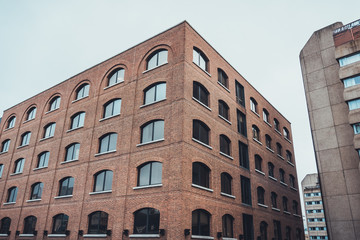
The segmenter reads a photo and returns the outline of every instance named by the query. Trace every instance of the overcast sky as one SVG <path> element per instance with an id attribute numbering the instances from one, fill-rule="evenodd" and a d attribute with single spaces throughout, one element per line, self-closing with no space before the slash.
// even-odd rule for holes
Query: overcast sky
<path id="1" fill-rule="evenodd" d="M 299 182 L 303 179 L 306 174 L 316 172 L 316 168 L 299 60 L 299 53 L 313 32 L 337 21 L 347 24 L 360 18 L 360 1 L 335 0 L 271 0 L 258 1 L 230 0 L 94 0 L 52 0 L 0 0 L 0 117 L 3 111 L 24 100 L 63 81 L 80 72 L 129 48 L 185 20 L 186 20 L 237 70 L 270 102 L 291 122 Z"/>

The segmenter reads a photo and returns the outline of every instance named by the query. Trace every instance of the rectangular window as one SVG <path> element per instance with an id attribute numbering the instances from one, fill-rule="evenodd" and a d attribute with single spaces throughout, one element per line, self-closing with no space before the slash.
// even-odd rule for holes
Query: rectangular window
<path id="1" fill-rule="evenodd" d="M 360 107 L 360 99 L 356 99 L 354 100 L 348 101 L 349 110 L 359 109 Z"/>
<path id="2" fill-rule="evenodd" d="M 249 161 L 248 150 L 248 146 L 245 144 L 239 141 L 239 156 L 240 166 L 245 167 L 243 168 L 249 169 Z"/>
<path id="3" fill-rule="evenodd" d="M 356 76 L 348 78 L 347 78 L 343 80 L 344 86 L 346 88 L 356 85 L 360 84 L 360 75 Z"/>
<path id="4" fill-rule="evenodd" d="M 280 221 L 278 221 L 274 220 L 274 239 L 277 240 L 282 240 L 281 228 L 281 224 Z"/>
<path id="5" fill-rule="evenodd" d="M 360 132 L 360 123 L 355 123 L 357 124 L 353 124 L 354 134 L 359 134 Z"/>
<path id="6" fill-rule="evenodd" d="M 242 199 L 242 203 L 249 205 L 253 205 L 251 203 L 251 188 L 250 179 L 246 177 L 242 176 L 241 177 L 241 189 Z"/>
<path id="7" fill-rule="evenodd" d="M 243 230 L 244 240 L 254 240 L 254 236 L 253 221 L 253 215 L 243 214 Z"/>
<path id="8" fill-rule="evenodd" d="M 246 121 L 246 115 L 241 112 L 242 111 L 237 110 L 237 124 L 238 132 L 244 136 L 246 137 L 247 136 Z"/>
<path id="9" fill-rule="evenodd" d="M 236 94 L 236 99 L 239 104 L 245 107 L 245 101 L 244 88 L 239 82 L 235 80 Z"/>
<path id="10" fill-rule="evenodd" d="M 356 53 L 352 55 L 340 58 L 339 61 L 340 67 L 342 67 L 353 63 L 356 62 L 360 61 L 360 52 L 359 52 L 357 53 Z"/>

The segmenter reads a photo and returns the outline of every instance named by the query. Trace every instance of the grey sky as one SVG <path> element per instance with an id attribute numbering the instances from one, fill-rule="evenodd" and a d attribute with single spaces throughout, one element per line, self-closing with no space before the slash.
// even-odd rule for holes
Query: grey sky
<path id="1" fill-rule="evenodd" d="M 291 122 L 299 182 L 305 175 L 316 171 L 313 149 L 299 61 L 299 52 L 314 31 L 338 21 L 348 23 L 360 18 L 360 1 L 338 1 L 330 0 L 294 1 L 276 0 L 271 1 L 215 0 L 101 0 L 54 1 L 44 0 L 0 0 L 0 117 L 4 110 L 44 90 L 165 30 L 181 22 L 185 19 L 236 69 Z"/>

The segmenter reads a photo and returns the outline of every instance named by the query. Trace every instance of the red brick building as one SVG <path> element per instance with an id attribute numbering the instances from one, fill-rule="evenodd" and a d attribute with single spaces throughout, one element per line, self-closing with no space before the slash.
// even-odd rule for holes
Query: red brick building
<path id="1" fill-rule="evenodd" d="M 154 239 L 303 239 L 303 229 L 290 123 L 191 27 L 186 21 L 101 63 L 5 111 L 1 122 L 0 155 L 1 172 L 0 185 L 0 239 Z"/>

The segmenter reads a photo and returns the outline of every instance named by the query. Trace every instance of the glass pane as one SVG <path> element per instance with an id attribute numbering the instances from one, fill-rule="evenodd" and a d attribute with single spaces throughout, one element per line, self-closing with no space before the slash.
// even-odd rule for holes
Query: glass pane
<path id="1" fill-rule="evenodd" d="M 118 99 L 114 101 L 113 111 L 113 115 L 117 115 L 120 114 L 121 110 L 121 99 Z"/>
<path id="2" fill-rule="evenodd" d="M 160 214 L 158 210 L 156 209 L 149 209 L 148 229 L 147 233 L 158 233 L 159 231 Z"/>
<path id="3" fill-rule="evenodd" d="M 74 178 L 70 177 L 72 178 L 68 178 L 66 193 L 64 194 L 68 195 L 72 195 L 73 191 L 74 182 Z"/>
<path id="4" fill-rule="evenodd" d="M 148 62 L 147 66 L 147 70 L 149 70 L 156 67 L 157 65 L 157 55 L 159 54 L 155 54 Z"/>
<path id="5" fill-rule="evenodd" d="M 199 64 L 199 56 L 198 52 L 193 49 L 193 62 L 197 64 L 198 66 Z"/>
<path id="6" fill-rule="evenodd" d="M 161 184 L 162 180 L 162 163 L 158 162 L 153 162 L 152 165 L 151 180 L 151 184 Z"/>
<path id="7" fill-rule="evenodd" d="M 209 229 L 210 231 L 209 222 L 209 218 L 207 214 L 203 212 L 200 212 L 200 219 L 199 223 L 200 227 L 200 235 L 205 236 L 209 236 Z"/>
<path id="8" fill-rule="evenodd" d="M 125 70 L 124 69 L 120 69 L 117 73 L 117 78 L 116 82 L 120 82 L 124 81 L 124 76 Z"/>
<path id="9" fill-rule="evenodd" d="M 50 130 L 50 136 L 53 136 L 55 131 L 55 127 L 56 125 L 54 122 L 52 125 L 51 123 Z"/>
<path id="10" fill-rule="evenodd" d="M 117 138 L 117 134 L 111 134 L 110 136 L 110 140 L 109 147 L 108 151 L 111 151 L 116 150 Z"/>
<path id="11" fill-rule="evenodd" d="M 73 159 L 78 159 L 79 158 L 79 154 L 80 144 L 75 144 L 74 147 Z"/>
<path id="12" fill-rule="evenodd" d="M 79 118 L 78 128 L 79 127 L 80 127 L 84 125 L 85 113 L 80 113 Z"/>
<path id="13" fill-rule="evenodd" d="M 166 83 L 162 83 L 160 84 L 159 84 L 155 87 L 157 87 L 156 94 L 156 101 L 158 101 L 166 98 Z"/>
<path id="14" fill-rule="evenodd" d="M 150 183 L 150 168 L 151 164 L 146 164 L 146 165 L 140 168 L 139 173 L 139 186 L 143 186 L 151 184 Z"/>
<path id="15" fill-rule="evenodd" d="M 65 161 L 68 161 L 73 159 L 73 157 L 74 145 L 71 145 L 67 150 L 66 158 Z"/>
<path id="16" fill-rule="evenodd" d="M 168 52 L 169 51 L 165 50 L 160 52 L 159 53 L 158 65 L 161 65 L 167 63 Z"/>
<path id="17" fill-rule="evenodd" d="M 104 116 L 103 116 L 104 118 L 112 116 L 113 108 L 113 102 L 108 103 L 105 107 Z"/>
<path id="18" fill-rule="evenodd" d="M 163 139 L 164 137 L 164 121 L 157 121 L 155 122 L 154 123 L 154 136 L 153 140 Z"/>
<path id="19" fill-rule="evenodd" d="M 147 209 L 141 209 L 135 213 L 134 220 L 134 233 L 137 234 L 141 234 L 146 233 L 147 219 Z"/>
<path id="20" fill-rule="evenodd" d="M 200 55 L 199 58 L 200 56 L 199 63 L 200 68 L 201 68 L 206 71 L 207 70 L 206 67 L 206 62 L 204 58 Z"/>
<path id="21" fill-rule="evenodd" d="M 116 82 L 116 75 L 118 74 L 114 73 L 110 78 L 109 81 L 108 86 L 111 86 L 115 84 Z"/>
<path id="22" fill-rule="evenodd" d="M 145 103 L 143 104 L 147 104 L 151 103 L 155 101 L 155 86 L 152 87 L 145 92 Z"/>
<path id="23" fill-rule="evenodd" d="M 112 189 L 112 185 L 113 173 L 112 171 L 106 171 L 106 177 L 105 181 L 104 190 L 110 190 Z"/>
<path id="24" fill-rule="evenodd" d="M 105 172 L 102 172 L 97 175 L 95 181 L 96 179 L 95 185 L 94 192 L 103 191 L 104 181 L 105 176 Z"/>
<path id="25" fill-rule="evenodd" d="M 108 150 L 109 141 L 110 137 L 109 135 L 106 136 L 101 139 L 100 147 L 100 151 L 99 151 L 100 153 L 107 152 Z"/>
<path id="26" fill-rule="evenodd" d="M 154 122 L 150 123 L 144 127 L 142 129 L 142 139 L 141 143 L 144 143 L 152 141 L 153 126 Z"/>

